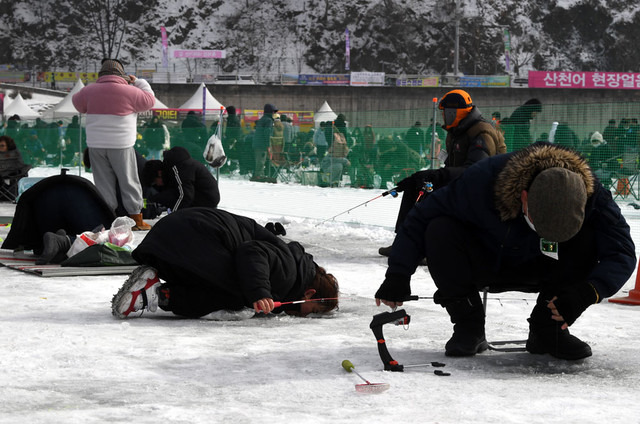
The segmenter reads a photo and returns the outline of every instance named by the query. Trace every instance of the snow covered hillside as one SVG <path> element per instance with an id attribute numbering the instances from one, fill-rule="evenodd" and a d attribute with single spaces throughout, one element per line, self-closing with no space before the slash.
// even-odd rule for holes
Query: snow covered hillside
<path id="1" fill-rule="evenodd" d="M 102 57 L 118 57 L 138 69 L 162 68 L 161 26 L 167 30 L 168 49 L 218 49 L 227 51 L 226 60 L 171 60 L 170 69 L 175 72 L 228 74 L 339 73 L 351 70 L 403 74 L 441 75 L 454 73 L 456 24 L 459 32 L 459 72 L 468 75 L 497 75 L 508 73 L 525 78 L 528 70 L 597 71 L 635 71 L 640 58 L 635 42 L 638 38 L 640 15 L 637 3 L 631 0 L 606 1 L 552 0 L 525 2 L 514 0 L 379 0 L 336 2 L 325 0 L 254 0 L 206 2 L 191 0 L 124 0 L 117 2 L 86 2 L 79 0 L 0 0 L 0 62 L 33 72 L 49 71 L 93 72 Z M 349 30 L 350 58 L 347 68 L 345 30 Z M 508 46 L 510 69 L 506 69 L 505 50 Z M 98 29 L 100 23 L 111 30 Z"/>

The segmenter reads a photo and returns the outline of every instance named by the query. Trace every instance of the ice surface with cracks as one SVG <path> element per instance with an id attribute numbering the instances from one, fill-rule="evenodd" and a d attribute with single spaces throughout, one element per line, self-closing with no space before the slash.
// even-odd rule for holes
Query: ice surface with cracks
<path id="1" fill-rule="evenodd" d="M 287 229 L 287 239 L 299 240 L 321 265 L 338 278 L 343 298 L 338 312 L 323 318 L 268 317 L 254 319 L 252 311 L 214 313 L 200 320 L 182 319 L 161 311 L 125 320 L 114 319 L 110 312 L 110 300 L 127 276 L 103 276 L 44 278 L 0 267 L 2 323 L 0 353 L 0 423 L 57 423 L 61 422 L 222 423 L 286 422 L 309 423 L 380 423 L 395 420 L 405 423 L 453 423 L 476 422 L 526 423 L 635 423 L 640 415 L 637 386 L 640 378 L 640 308 L 603 302 L 588 309 L 572 328 L 572 332 L 592 345 L 594 356 L 582 361 L 562 361 L 543 354 L 485 352 L 472 358 L 446 358 L 443 349 L 453 329 L 445 310 L 426 299 L 403 305 L 412 318 L 408 329 L 386 325 L 384 332 L 391 355 L 403 365 L 442 361 L 452 376 L 437 377 L 431 368 L 411 368 L 402 373 L 384 372 L 369 324 L 373 315 L 390 309 L 374 305 L 373 295 L 384 277 L 387 261 L 376 252 L 393 241 L 393 227 L 400 200 L 387 196 L 318 226 L 323 220 L 380 194 L 375 190 L 317 188 L 290 184 L 266 184 L 223 178 L 220 185 L 223 209 L 253 217 L 260 223 L 281 221 Z M 487 337 L 526 338 L 528 316 L 536 295 L 506 292 L 488 302 Z M 360 381 L 340 366 L 348 358 L 369 381 L 390 384 L 388 391 L 374 395 L 355 392 Z M 426 267 L 420 267 L 412 279 L 412 293 L 430 297 L 435 289 Z M 637 246 L 640 242 L 640 213 L 623 202 L 619 203 L 630 225 Z M 16 205 L 0 202 L 0 216 L 12 215 Z M 35 168 L 30 176 L 53 175 L 58 169 Z M 634 287 L 635 273 L 618 295 Z M 6 236 L 6 227 L 0 227 L 0 237 Z M 137 231 L 138 241 L 145 235 Z"/>

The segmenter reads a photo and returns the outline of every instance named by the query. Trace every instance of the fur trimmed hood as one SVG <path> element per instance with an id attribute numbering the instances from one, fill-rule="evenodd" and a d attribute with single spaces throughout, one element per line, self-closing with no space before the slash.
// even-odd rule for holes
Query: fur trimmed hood
<path id="1" fill-rule="evenodd" d="M 546 143 L 535 143 L 517 152 L 509 159 L 504 168 L 498 175 L 495 186 L 495 204 L 502 221 L 516 218 L 522 211 L 521 192 L 528 189 L 535 177 L 543 170 L 554 167 L 565 168 L 580 175 L 585 183 L 588 198 L 594 193 L 595 179 L 589 166 L 582 156 L 576 152 L 557 145 Z"/>

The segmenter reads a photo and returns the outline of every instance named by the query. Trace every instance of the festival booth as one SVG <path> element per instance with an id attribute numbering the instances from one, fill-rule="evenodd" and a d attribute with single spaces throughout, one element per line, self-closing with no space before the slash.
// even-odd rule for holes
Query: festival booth
<path id="1" fill-rule="evenodd" d="M 224 109 L 224 107 L 210 92 L 206 87 L 204 83 L 202 83 L 191 97 L 178 108 L 170 108 L 166 106 L 158 100 L 152 109 L 154 115 L 158 116 L 163 120 L 181 121 L 185 119 L 188 113 L 192 111 L 201 117 L 204 108 L 206 120 L 216 120 L 220 117 L 221 108 Z"/>
<path id="2" fill-rule="evenodd" d="M 314 124 L 315 128 L 319 127 L 321 122 L 329 121 L 332 122 L 337 118 L 337 114 L 332 110 L 326 100 L 314 115 Z"/>
<path id="3" fill-rule="evenodd" d="M 166 105 L 161 101 L 157 98 L 155 100 L 154 106 L 153 104 L 152 110 L 169 109 L 167 105 Z"/>
<path id="4" fill-rule="evenodd" d="M 43 118 L 48 119 L 68 118 L 79 114 L 72 102 L 72 97 L 78 92 L 85 86 L 81 79 L 78 79 L 76 83 L 70 92 L 58 103 L 53 107 L 47 110 L 43 114 Z"/>
<path id="5" fill-rule="evenodd" d="M 8 118 L 16 114 L 19 116 L 22 121 L 29 120 L 34 120 L 40 117 L 40 113 L 36 112 L 32 109 L 31 109 L 19 93 L 14 100 L 7 104 L 7 97 L 5 97 L 4 115 Z"/>
<path id="6" fill-rule="evenodd" d="M 202 82 L 196 91 L 190 99 L 189 99 L 179 107 L 179 111 L 185 111 L 185 116 L 189 111 L 193 111 L 202 115 L 203 108 L 205 111 L 205 118 L 216 119 L 219 117 L 221 111 L 224 107 L 210 92 Z"/>

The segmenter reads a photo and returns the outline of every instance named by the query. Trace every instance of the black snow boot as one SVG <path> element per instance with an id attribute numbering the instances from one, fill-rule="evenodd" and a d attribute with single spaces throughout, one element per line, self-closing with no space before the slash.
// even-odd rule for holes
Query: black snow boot
<path id="1" fill-rule="evenodd" d="M 380 247 L 378 251 L 381 256 L 390 256 L 392 248 L 391 244 L 390 246 L 382 247 Z"/>
<path id="2" fill-rule="evenodd" d="M 277 235 L 277 232 L 276 232 L 274 223 L 270 222 L 269 222 L 265 224 L 265 228 L 270 232 L 275 235 Z"/>
<path id="3" fill-rule="evenodd" d="M 284 227 L 280 222 L 276 222 L 274 225 L 274 228 L 276 235 L 286 236 L 286 231 Z"/>
<path id="4" fill-rule="evenodd" d="M 71 246 L 70 238 L 67 236 L 65 231 L 61 229 L 55 232 L 46 232 L 43 237 L 43 243 L 44 247 L 41 255 L 36 261 L 36 265 L 54 264 L 58 264 L 62 262 L 66 259 L 66 254 Z"/>
<path id="5" fill-rule="evenodd" d="M 488 348 L 488 344 L 486 340 L 484 327 L 485 323 L 485 313 L 479 295 L 478 295 L 445 304 L 445 307 L 451 318 L 451 322 L 454 323 L 454 333 L 445 346 L 445 355 L 454 357 L 471 356 L 484 351 Z"/>
<path id="6" fill-rule="evenodd" d="M 562 323 L 555 321 L 551 319 L 551 311 L 547 308 L 545 304 L 538 303 L 534 308 L 530 318 L 528 318 L 530 330 L 528 339 L 526 345 L 526 349 L 529 353 L 536 354 L 549 354 L 559 359 L 572 360 L 577 360 L 586 358 L 592 356 L 592 351 L 589 345 L 578 338 L 570 334 L 569 329 L 561 330 Z"/>

